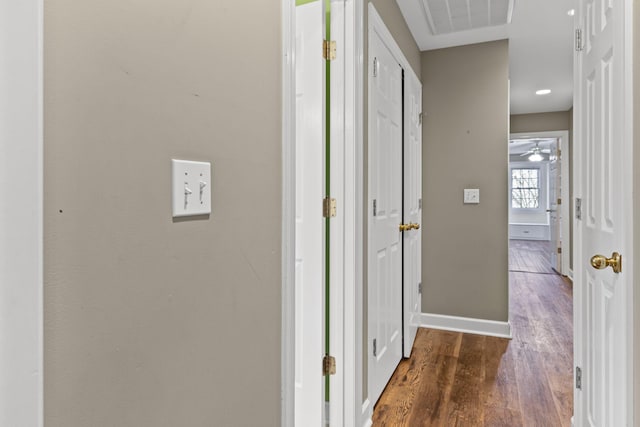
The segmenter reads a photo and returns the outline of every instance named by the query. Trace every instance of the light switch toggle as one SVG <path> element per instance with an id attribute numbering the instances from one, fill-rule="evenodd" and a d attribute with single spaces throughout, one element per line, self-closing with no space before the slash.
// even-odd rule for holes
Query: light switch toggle
<path id="1" fill-rule="evenodd" d="M 188 182 L 185 182 L 184 185 L 184 205 L 185 209 L 187 208 L 188 204 L 188 196 L 192 194 L 192 192 L 188 187 Z"/>
<path id="2" fill-rule="evenodd" d="M 202 205 L 203 201 L 203 198 L 204 190 L 207 185 L 207 182 L 201 181 L 199 183 L 199 190 L 200 202 Z"/>

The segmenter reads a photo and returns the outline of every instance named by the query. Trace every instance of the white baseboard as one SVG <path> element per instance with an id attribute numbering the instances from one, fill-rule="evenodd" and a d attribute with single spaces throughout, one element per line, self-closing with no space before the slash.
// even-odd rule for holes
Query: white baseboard
<path id="1" fill-rule="evenodd" d="M 550 240 L 550 225 L 541 223 L 509 223 L 509 239 L 524 240 Z"/>
<path id="2" fill-rule="evenodd" d="M 435 314 L 425 313 L 421 313 L 420 318 L 420 327 L 459 332 L 512 339 L 510 323 L 497 321 Z"/>

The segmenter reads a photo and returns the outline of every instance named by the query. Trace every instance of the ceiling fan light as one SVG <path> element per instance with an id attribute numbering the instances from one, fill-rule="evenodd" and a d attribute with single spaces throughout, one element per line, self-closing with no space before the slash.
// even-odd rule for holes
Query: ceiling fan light
<path id="1" fill-rule="evenodd" d="M 529 156 L 528 159 L 529 161 L 534 162 L 539 162 L 543 160 L 544 159 L 542 155 L 539 153 L 537 152 L 535 152 Z"/>

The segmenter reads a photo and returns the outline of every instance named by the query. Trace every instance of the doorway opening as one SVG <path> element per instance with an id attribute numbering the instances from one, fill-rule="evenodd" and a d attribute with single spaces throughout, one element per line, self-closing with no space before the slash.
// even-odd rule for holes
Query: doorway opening
<path id="1" fill-rule="evenodd" d="M 569 131 L 559 131 L 557 132 L 540 132 L 525 134 L 512 134 L 509 141 L 508 195 L 509 215 L 509 241 L 518 240 L 548 242 L 544 250 L 547 254 L 548 262 L 544 262 L 546 270 L 550 269 L 561 275 L 572 277 L 571 264 L 572 250 L 570 204 L 571 197 Z"/>
<path id="2" fill-rule="evenodd" d="M 540 389 L 539 395 L 549 400 L 561 425 L 569 425 L 573 409 L 573 293 L 571 265 L 570 188 L 569 131 L 512 134 L 509 141 L 508 195 L 509 215 L 509 309 L 515 350 L 542 373 L 538 379 L 529 379 L 530 385 Z"/>

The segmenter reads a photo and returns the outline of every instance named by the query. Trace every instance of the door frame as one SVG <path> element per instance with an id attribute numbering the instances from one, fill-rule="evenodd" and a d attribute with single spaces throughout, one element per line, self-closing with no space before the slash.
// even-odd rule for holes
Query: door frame
<path id="1" fill-rule="evenodd" d="M 570 267 L 570 251 L 564 247 L 566 242 L 568 243 L 570 237 L 570 224 L 572 220 L 570 217 L 570 205 L 572 202 L 569 192 L 570 183 L 569 178 L 574 173 L 570 168 L 570 157 L 574 154 L 570 151 L 569 136 L 569 130 L 558 130 L 556 131 L 528 132 L 510 133 L 510 139 L 535 138 L 556 138 L 560 141 L 559 148 L 561 151 L 561 167 L 562 173 L 561 180 L 562 194 L 561 213 L 562 217 L 561 224 L 562 235 L 567 236 L 563 241 L 563 246 L 562 269 L 561 274 L 573 279 L 573 272 Z"/>
<path id="2" fill-rule="evenodd" d="M 43 17 L 43 0 L 23 0 L 19 2 L 0 2 L 0 16 L 8 17 L 0 27 L 0 93 L 4 94 L 0 114 L 0 154 L 11 161 L 4 161 L 0 173 L 0 192 L 3 200 L 9 200 L 21 208 L 3 209 L 0 213 L 0 366 L 0 425 L 43 426 Z M 16 186 L 16 176 L 21 185 Z"/>
<path id="3" fill-rule="evenodd" d="M 331 277 L 331 351 L 337 362 L 337 374 L 331 377 L 331 397 L 330 418 L 333 426 L 361 425 L 362 415 L 362 363 L 362 320 L 362 231 L 359 226 L 362 222 L 363 166 L 363 79 L 362 75 L 363 35 L 363 0 L 331 0 L 332 16 L 336 16 L 332 30 L 332 39 L 338 42 L 337 63 L 343 80 L 337 79 L 332 62 L 332 100 L 339 100 L 339 105 L 332 104 L 332 117 L 338 117 L 332 123 L 331 177 L 332 197 L 337 199 L 338 215 L 332 221 L 330 247 L 332 264 Z M 295 418 L 295 294 L 294 290 L 295 266 L 295 0 L 281 0 L 282 20 L 282 243 L 282 285 L 281 400 L 282 425 L 294 427 Z M 335 142 L 340 140 L 340 149 L 336 149 Z"/>

